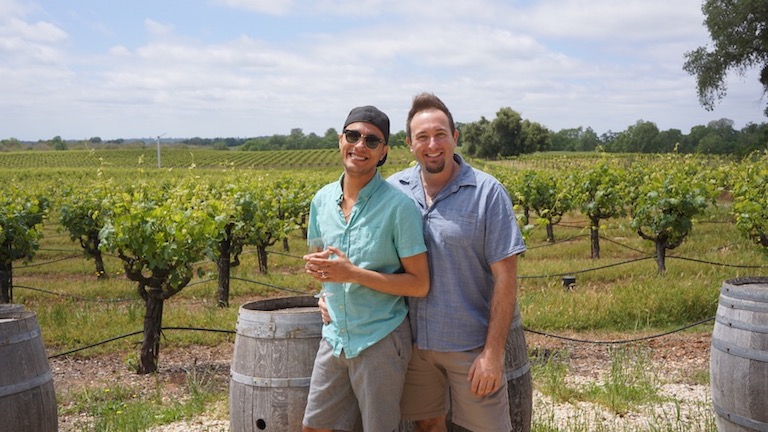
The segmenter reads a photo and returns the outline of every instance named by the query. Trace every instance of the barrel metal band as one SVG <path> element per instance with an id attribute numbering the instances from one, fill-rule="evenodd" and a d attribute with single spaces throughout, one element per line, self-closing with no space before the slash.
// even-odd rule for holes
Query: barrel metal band
<path id="1" fill-rule="evenodd" d="M 768 423 L 762 422 L 739 415 L 730 411 L 716 403 L 712 404 L 716 412 L 719 416 L 724 418 L 731 422 L 756 431 L 768 431 Z"/>
<path id="2" fill-rule="evenodd" d="M 740 310 L 763 313 L 768 312 L 768 303 L 758 301 L 751 299 L 746 299 L 738 297 L 729 297 L 724 295 L 720 297 L 719 305 L 731 309 Z"/>
<path id="3" fill-rule="evenodd" d="M 254 377 L 241 374 L 235 371 L 231 370 L 231 376 L 233 381 L 243 384 L 247 386 L 283 388 L 294 387 L 309 387 L 311 377 L 281 378 L 276 378 Z"/>
<path id="4" fill-rule="evenodd" d="M 529 372 L 530 368 L 530 362 L 526 362 L 525 364 L 517 368 L 517 369 L 505 371 L 505 376 L 507 381 L 516 380 L 524 375 Z"/>
<path id="5" fill-rule="evenodd" d="M 52 372 L 49 370 L 44 373 L 26 381 L 10 385 L 0 387 L 0 398 L 24 392 L 41 386 L 52 379 Z"/>
<path id="6" fill-rule="evenodd" d="M 757 333 L 768 334 L 768 325 L 755 324 L 739 320 L 733 320 L 718 314 L 715 321 L 727 327 L 741 330 L 745 330 L 749 331 L 753 333 Z"/>
<path id="7" fill-rule="evenodd" d="M 40 337 L 41 333 L 41 329 L 39 327 L 27 332 L 13 334 L 7 337 L 0 339 L 0 346 L 10 345 L 34 339 Z"/>
<path id="8" fill-rule="evenodd" d="M 290 325 L 284 324 L 280 325 L 272 322 L 258 322 L 241 320 L 237 324 L 237 335 L 259 339 L 298 339 L 320 337 L 322 336 L 322 325 L 318 319 L 318 324 L 309 324 L 293 323 Z"/>
<path id="9" fill-rule="evenodd" d="M 713 338 L 712 341 L 712 346 L 723 352 L 742 358 L 764 362 L 768 362 L 768 352 L 744 348 Z"/>
<path id="10" fill-rule="evenodd" d="M 759 289 L 761 290 L 738 289 L 731 287 L 727 286 L 723 286 L 720 291 L 722 296 L 730 297 L 744 300 L 748 300 L 763 303 L 768 302 L 768 297 L 765 290 Z"/>

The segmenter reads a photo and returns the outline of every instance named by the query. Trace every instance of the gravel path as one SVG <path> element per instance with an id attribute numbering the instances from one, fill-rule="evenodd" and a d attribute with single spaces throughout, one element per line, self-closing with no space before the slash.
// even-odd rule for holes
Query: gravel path
<path id="1" fill-rule="evenodd" d="M 703 410 L 710 410 L 709 386 L 697 384 L 694 377 L 708 371 L 710 334 L 668 335 L 645 343 L 644 347 L 648 349 L 650 366 L 662 380 L 661 394 L 675 400 L 638 411 L 618 416 L 598 406 L 586 403 L 561 404 L 535 390 L 533 411 L 535 419 L 564 428 L 571 424 L 590 424 L 597 420 L 603 425 L 612 424 L 618 430 L 631 430 L 653 423 L 654 419 L 699 416 Z M 227 389 L 229 384 L 229 367 L 233 343 L 212 347 L 201 347 L 161 350 L 160 371 L 156 377 L 135 375 L 126 365 L 124 359 L 116 354 L 85 359 L 50 359 L 57 396 L 61 400 L 72 399 L 67 395 L 84 390 L 114 387 L 117 383 L 140 392 L 153 392 L 160 388 L 165 397 L 183 397 L 185 385 L 191 373 L 208 380 L 219 389 Z M 610 345 L 573 343 L 526 333 L 528 345 L 534 355 L 550 355 L 554 353 L 567 353 L 568 369 L 566 380 L 569 386 L 580 386 L 603 381 L 610 370 L 612 361 Z M 218 406 L 205 415 L 190 421 L 179 422 L 154 428 L 150 432 L 221 432 L 230 430 L 226 406 Z M 60 432 L 75 432 L 86 419 L 60 415 L 59 428 Z M 594 337 L 590 335 L 572 335 L 580 339 L 619 340 L 627 337 L 622 335 Z"/>

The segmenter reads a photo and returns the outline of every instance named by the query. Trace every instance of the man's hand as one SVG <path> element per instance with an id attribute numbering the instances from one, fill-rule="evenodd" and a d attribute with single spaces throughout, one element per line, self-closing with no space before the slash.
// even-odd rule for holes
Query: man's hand
<path id="1" fill-rule="evenodd" d="M 472 393 L 481 398 L 489 395 L 501 388 L 502 381 L 504 378 L 504 359 L 503 355 L 499 358 L 495 358 L 487 353 L 484 349 L 474 361 L 469 371 L 468 380 L 471 381 L 471 389 Z"/>
<path id="2" fill-rule="evenodd" d="M 327 324 L 331 322 L 330 316 L 328 312 L 327 306 L 325 302 L 325 299 L 321 297 L 318 302 L 318 306 L 320 310 L 323 323 Z"/>
<path id="3" fill-rule="evenodd" d="M 354 282 L 355 273 L 356 267 L 352 264 L 347 256 L 339 249 L 330 245 L 329 247 L 320 252 L 308 254 L 303 257 L 305 261 L 305 271 L 316 279 L 322 282 Z"/>

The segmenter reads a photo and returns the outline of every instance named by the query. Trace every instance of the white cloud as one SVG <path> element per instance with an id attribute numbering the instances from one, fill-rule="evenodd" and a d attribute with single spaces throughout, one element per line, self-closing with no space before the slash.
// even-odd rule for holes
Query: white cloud
<path id="1" fill-rule="evenodd" d="M 150 19 L 145 19 L 145 27 L 148 33 L 152 36 L 156 37 L 160 37 L 172 34 L 174 27 L 173 25 L 163 24 L 157 21 Z"/>
<path id="2" fill-rule="evenodd" d="M 329 127 L 336 127 L 352 106 L 373 103 L 389 114 L 396 129 L 402 128 L 409 101 L 419 91 L 433 91 L 447 102 L 459 122 L 477 121 L 481 115 L 491 119 L 501 107 L 512 107 L 525 117 L 556 130 L 566 127 L 591 126 L 598 133 L 621 130 L 641 119 L 658 123 L 659 127 L 685 130 L 723 116 L 736 120 L 737 127 L 749 121 L 763 122 L 759 87 L 751 81 L 732 80 L 727 99 L 710 114 L 698 105 L 694 79 L 682 71 L 683 53 L 707 42 L 698 0 L 661 1 L 553 0 L 510 2 L 499 0 L 433 2 L 324 0 L 313 2 L 218 1 L 224 6 L 210 16 L 165 15 L 138 0 L 141 22 L 124 22 L 104 11 L 84 13 L 94 25 L 78 34 L 65 19 L 38 19 L 34 11 L 14 11 L 0 23 L 0 89 L 5 97 L 0 102 L 0 115 L 11 120 L 0 124 L 0 138 L 38 139 L 58 135 L 69 138 L 151 136 L 168 130 L 170 136 L 248 136 L 287 133 L 294 127 L 321 134 Z M 81 48 L 87 38 L 108 35 L 110 43 L 86 52 Z M 145 30 L 130 41 L 119 38 L 126 25 Z M 227 31 L 208 35 L 195 32 L 201 28 Z M 49 6 L 39 14 L 55 18 L 55 9 Z M 0 0 L 0 10 L 11 10 L 8 0 Z"/>
<path id="3" fill-rule="evenodd" d="M 235 9 L 241 9 L 276 15 L 282 15 L 287 13 L 294 7 L 294 0 L 217 0 L 217 2 Z"/>

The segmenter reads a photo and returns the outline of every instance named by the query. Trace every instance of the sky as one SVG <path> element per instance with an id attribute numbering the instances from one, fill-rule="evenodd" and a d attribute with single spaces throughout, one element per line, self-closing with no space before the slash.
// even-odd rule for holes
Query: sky
<path id="1" fill-rule="evenodd" d="M 491 119 L 505 106 L 552 130 L 590 126 L 597 134 L 623 131 L 640 120 L 654 122 L 660 130 L 678 129 L 687 134 L 693 126 L 724 118 L 732 120 L 737 130 L 749 123 L 765 123 L 765 104 L 757 70 L 729 74 L 727 95 L 709 112 L 698 103 L 695 77 L 682 70 L 686 52 L 711 43 L 701 10 L 702 0 L 339 0 L 0 0 L 0 139 L 49 140 L 58 135 L 65 140 L 155 137 L 203 138 L 287 135 L 293 128 L 323 136 L 330 127 L 340 130 L 349 111 L 357 105 L 375 105 L 390 116 L 393 133 L 405 129 L 405 118 L 414 95 L 427 90 L 444 100 L 458 123 Z"/>

